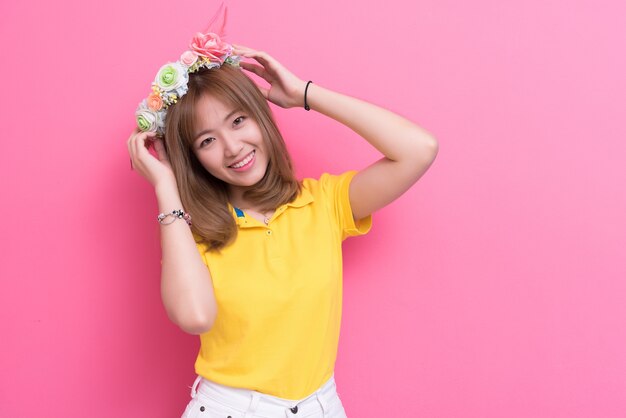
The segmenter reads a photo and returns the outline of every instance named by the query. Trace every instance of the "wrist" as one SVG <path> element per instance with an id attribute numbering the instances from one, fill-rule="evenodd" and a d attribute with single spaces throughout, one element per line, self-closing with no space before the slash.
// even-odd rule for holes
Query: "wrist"
<path id="1" fill-rule="evenodd" d="M 307 99 L 308 99 L 308 94 L 311 84 L 313 84 L 313 83 L 310 79 L 306 84 L 305 88 L 304 97 L 304 105 L 303 103 L 304 108 L 306 111 L 310 111 L 310 106 Z"/>
<path id="2" fill-rule="evenodd" d="M 154 187 L 156 194 L 170 194 L 174 193 L 178 195 L 178 190 L 177 185 L 175 180 L 168 179 L 164 179 L 155 183 Z"/>
<path id="3" fill-rule="evenodd" d="M 169 225 L 173 223 L 178 219 L 182 219 L 186 222 L 188 226 L 192 226 L 191 217 L 188 213 L 185 212 L 181 209 L 175 209 L 170 212 L 166 213 L 161 213 L 157 216 L 157 220 L 159 224 L 164 225 Z"/>
<path id="4" fill-rule="evenodd" d="M 179 192 L 175 186 L 170 184 L 165 183 L 158 185 L 155 189 L 156 194 L 158 207 L 160 212 L 168 212 L 174 209 L 182 208 L 182 204 Z"/>
<path id="5" fill-rule="evenodd" d="M 292 97 L 293 97 L 292 101 L 291 108 L 303 108 L 304 104 L 304 96 L 306 88 L 307 81 L 299 79 L 296 87 L 293 93 Z"/>

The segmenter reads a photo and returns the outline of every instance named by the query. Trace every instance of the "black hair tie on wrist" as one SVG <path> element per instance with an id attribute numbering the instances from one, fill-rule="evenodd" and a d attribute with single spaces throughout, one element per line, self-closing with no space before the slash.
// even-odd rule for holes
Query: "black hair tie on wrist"
<path id="1" fill-rule="evenodd" d="M 312 83 L 313 82 L 309 80 L 307 83 L 305 90 L 304 99 L 304 106 L 305 110 L 309 111 L 310 109 L 310 108 L 307 103 L 307 91 L 310 83 Z"/>

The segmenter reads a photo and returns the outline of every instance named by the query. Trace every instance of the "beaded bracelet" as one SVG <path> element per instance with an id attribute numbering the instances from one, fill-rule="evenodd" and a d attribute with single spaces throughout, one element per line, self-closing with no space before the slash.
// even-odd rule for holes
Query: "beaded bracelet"
<path id="1" fill-rule="evenodd" d="M 167 214 L 161 213 L 157 216 L 157 220 L 160 224 L 164 225 L 168 225 L 176 221 L 176 219 L 184 219 L 189 226 L 192 226 L 191 220 L 191 216 L 187 213 L 186 213 L 181 210 L 177 209 L 172 211 L 172 212 Z M 163 222 L 164 219 L 170 216 L 174 218 L 169 222 Z"/>

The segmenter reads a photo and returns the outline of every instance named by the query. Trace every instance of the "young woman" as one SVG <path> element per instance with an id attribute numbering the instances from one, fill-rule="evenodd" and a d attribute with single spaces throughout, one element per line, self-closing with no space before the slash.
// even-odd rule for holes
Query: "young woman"
<path id="1" fill-rule="evenodd" d="M 186 332 L 200 336 L 201 346 L 195 365 L 196 377 L 183 417 L 346 417 L 335 387 L 334 373 L 342 304 L 342 267 L 341 244 L 347 237 L 366 234 L 371 226 L 371 214 L 399 197 L 425 173 L 437 154 L 438 144 L 431 134 L 409 121 L 385 109 L 298 78 L 266 52 L 223 42 L 218 30 L 196 35 L 190 48 L 172 68 L 161 67 L 151 95 L 137 110 L 138 125 L 127 141 L 132 167 L 150 182 L 156 193 L 160 213 L 162 258 L 162 299 L 169 318 Z M 274 121 L 267 100 L 283 108 L 304 107 L 327 116 L 351 128 L 385 156 L 359 172 L 353 170 L 337 175 L 325 173 L 318 179 L 297 180 L 285 143 Z M 256 73 L 270 84 L 268 89 L 257 86 L 244 72 Z M 153 145 L 156 157 L 148 151 Z"/>

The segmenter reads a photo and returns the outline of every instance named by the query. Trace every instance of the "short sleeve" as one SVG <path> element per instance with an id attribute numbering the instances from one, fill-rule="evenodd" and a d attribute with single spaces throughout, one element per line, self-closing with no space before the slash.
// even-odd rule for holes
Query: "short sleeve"
<path id="1" fill-rule="evenodd" d="M 342 241 L 349 237 L 354 236 L 365 235 L 370 231 L 372 224 L 372 214 L 369 215 L 356 221 L 354 220 L 350 203 L 349 194 L 349 188 L 351 180 L 359 171 L 351 170 L 338 175 L 324 173 L 319 180 L 323 183 L 323 188 L 332 202 L 332 208 L 342 232 Z"/>

